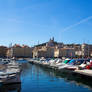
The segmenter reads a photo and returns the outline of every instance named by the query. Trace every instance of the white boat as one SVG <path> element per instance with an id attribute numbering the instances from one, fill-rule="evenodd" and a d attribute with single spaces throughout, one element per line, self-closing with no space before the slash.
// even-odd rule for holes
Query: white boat
<path id="1" fill-rule="evenodd" d="M 6 84 L 13 83 L 20 83 L 20 71 L 19 64 L 14 61 L 10 60 L 12 61 L 8 62 L 8 64 L 4 64 L 0 66 L 0 83 Z"/>
<path id="2" fill-rule="evenodd" d="M 49 65 L 48 60 L 47 62 L 46 60 L 41 63 L 44 65 Z"/>
<path id="3" fill-rule="evenodd" d="M 14 69 L 10 68 L 12 69 L 7 69 L 4 71 L 0 71 L 0 83 L 5 84 L 18 83 L 22 82 L 20 80 L 20 70 L 18 69 Z"/>
<path id="4" fill-rule="evenodd" d="M 56 63 L 55 68 L 59 68 L 64 65 L 65 65 L 65 63 L 61 63 L 63 62 L 57 64 Z"/>
<path id="5" fill-rule="evenodd" d="M 1 63 L 2 62 L 4 64 L 8 64 L 10 61 L 10 59 L 2 59 Z"/>
<path id="6" fill-rule="evenodd" d="M 49 65 L 52 66 L 54 66 L 56 63 L 56 61 L 52 59 L 49 61 Z"/>
<path id="7" fill-rule="evenodd" d="M 58 67 L 62 65 L 63 64 L 61 59 L 56 59 L 53 65 L 53 67 L 57 68 Z"/>

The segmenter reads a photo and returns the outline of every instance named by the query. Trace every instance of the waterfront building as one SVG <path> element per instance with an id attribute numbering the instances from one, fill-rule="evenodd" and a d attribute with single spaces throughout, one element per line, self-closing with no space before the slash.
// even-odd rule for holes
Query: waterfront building
<path id="1" fill-rule="evenodd" d="M 49 58 L 53 58 L 54 56 L 54 47 L 46 47 L 46 57 Z"/>
<path id="2" fill-rule="evenodd" d="M 82 56 L 81 44 L 75 44 L 73 48 L 75 49 L 75 55 L 77 58 L 81 58 Z"/>
<path id="3" fill-rule="evenodd" d="M 79 51 L 75 51 L 75 55 L 77 58 L 81 58 L 82 56 L 82 51 L 81 50 Z"/>
<path id="4" fill-rule="evenodd" d="M 64 57 L 68 57 L 72 58 L 75 57 L 75 52 L 74 48 L 55 48 L 54 55 L 54 57 L 61 57 L 59 58 Z"/>
<path id="5" fill-rule="evenodd" d="M 32 57 L 32 51 L 33 49 L 26 45 L 21 46 L 17 44 L 15 44 L 15 45 L 8 49 L 7 54 L 8 57 Z"/>
<path id="6" fill-rule="evenodd" d="M 43 50 L 40 48 L 35 47 L 33 50 L 33 58 L 43 57 L 47 55 L 45 54 L 46 52 L 47 51 Z"/>
<path id="7" fill-rule="evenodd" d="M 42 46 L 44 47 L 40 48 L 35 47 L 33 51 L 33 58 L 37 57 L 38 58 L 43 57 L 47 58 L 51 58 L 54 57 L 54 48 L 52 47 Z"/>
<path id="8" fill-rule="evenodd" d="M 36 47 L 34 47 L 32 54 L 33 52 L 33 58 L 38 57 L 38 48 Z"/>
<path id="9" fill-rule="evenodd" d="M 3 58 L 7 56 L 6 54 L 8 49 L 6 46 L 0 46 L 0 58 Z"/>
<path id="10" fill-rule="evenodd" d="M 73 54 L 71 54 L 73 58 L 74 57 L 78 57 L 76 58 L 87 57 L 92 57 L 92 45 L 90 44 L 65 44 L 54 41 L 54 37 L 52 38 L 50 38 L 50 40 L 48 42 L 34 46 L 37 47 L 37 48 L 38 49 L 34 50 L 33 54 L 34 52 L 33 57 L 41 57 L 42 56 L 47 57 L 51 57 L 54 55 L 51 56 L 51 54 L 53 51 L 53 49 L 51 53 L 50 51 L 51 51 L 51 48 L 55 48 L 54 56 L 56 57 L 60 57 L 64 56 L 68 57 L 69 56 L 70 58 L 70 54 L 71 53 Z M 67 53 L 68 53 L 69 52 L 69 53 L 69 54 L 64 54 Z M 57 46 L 58 49 L 56 49 Z M 47 53 L 48 51 L 48 55 Z M 62 54 L 63 52 L 63 56 Z M 69 51 L 72 51 L 70 52 Z"/>
<path id="11" fill-rule="evenodd" d="M 83 57 L 92 57 L 92 45 L 91 44 L 87 44 L 83 43 L 81 46 L 82 54 Z"/>
<path id="12" fill-rule="evenodd" d="M 33 50 L 33 57 L 43 57 L 50 58 L 54 57 L 54 49 L 56 46 L 60 48 L 63 47 L 63 43 L 59 43 L 55 41 L 54 42 L 54 37 L 50 38 L 50 40 L 48 42 L 41 44 L 35 46 Z"/>
<path id="13" fill-rule="evenodd" d="M 46 58 L 46 51 L 39 50 L 34 52 L 33 50 L 33 58 L 37 58 L 44 57 Z"/>

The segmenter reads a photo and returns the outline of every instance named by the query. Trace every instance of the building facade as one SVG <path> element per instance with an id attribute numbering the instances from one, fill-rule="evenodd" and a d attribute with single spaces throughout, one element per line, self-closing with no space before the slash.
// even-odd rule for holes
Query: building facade
<path id="1" fill-rule="evenodd" d="M 17 44 L 15 44 L 15 45 L 8 49 L 7 56 L 10 57 L 32 57 L 32 51 L 33 49 L 28 46 L 25 45 L 21 46 Z"/>
<path id="2" fill-rule="evenodd" d="M 37 58 L 35 57 L 40 58 L 41 57 L 50 58 L 54 57 L 54 48 L 52 47 L 43 46 L 43 47 L 39 49 L 40 48 L 35 47 L 33 51 L 33 58 Z"/>
<path id="3" fill-rule="evenodd" d="M 75 57 L 75 52 L 74 48 L 56 48 L 54 52 L 54 57 L 60 57 L 58 58 L 67 57 L 70 58 L 68 57 L 72 58 Z"/>
<path id="4" fill-rule="evenodd" d="M 92 45 L 88 44 L 85 44 L 85 43 L 81 45 L 82 55 L 84 57 L 92 57 Z"/>
<path id="5" fill-rule="evenodd" d="M 0 58 L 1 58 L 7 57 L 7 53 L 6 55 L 8 48 L 5 46 L 0 46 Z"/>

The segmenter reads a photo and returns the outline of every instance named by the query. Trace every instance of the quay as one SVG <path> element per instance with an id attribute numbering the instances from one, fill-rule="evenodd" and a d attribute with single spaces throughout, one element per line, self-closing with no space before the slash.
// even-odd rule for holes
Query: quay
<path id="1" fill-rule="evenodd" d="M 84 69 L 86 70 L 76 70 L 73 72 L 78 73 L 82 75 L 92 77 L 92 70 Z"/>

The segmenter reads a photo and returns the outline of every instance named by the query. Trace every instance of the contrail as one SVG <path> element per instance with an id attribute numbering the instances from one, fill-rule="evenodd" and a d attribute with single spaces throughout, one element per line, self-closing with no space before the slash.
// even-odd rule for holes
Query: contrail
<path id="1" fill-rule="evenodd" d="M 65 28 L 64 28 L 62 32 L 64 32 L 72 28 L 78 26 L 76 25 L 80 25 L 80 24 L 85 22 L 91 19 L 92 19 L 92 16 L 90 16 L 86 18 L 81 20 L 78 22 L 69 26 Z"/>

